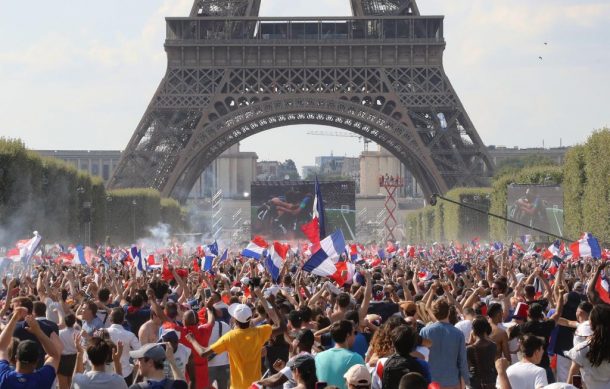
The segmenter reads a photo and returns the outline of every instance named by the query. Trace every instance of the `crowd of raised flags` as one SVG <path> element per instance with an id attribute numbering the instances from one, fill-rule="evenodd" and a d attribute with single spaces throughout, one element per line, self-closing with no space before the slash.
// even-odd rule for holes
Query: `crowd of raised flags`
<path id="1" fill-rule="evenodd" d="M 13 249 L 6 251 L 0 269 L 6 266 L 8 261 L 24 264 L 52 262 L 70 266 L 96 267 L 119 263 L 125 266 L 134 267 L 140 272 L 162 268 L 165 264 L 184 265 L 186 258 L 191 258 L 194 270 L 214 273 L 212 268 L 230 258 L 242 261 L 253 259 L 260 262 L 261 269 L 267 271 L 276 282 L 288 256 L 306 272 L 331 279 L 341 285 L 351 282 L 357 265 L 372 268 L 382 265 L 395 258 L 411 259 L 416 257 L 426 259 L 441 257 L 447 258 L 447 267 L 457 273 L 466 271 L 470 262 L 485 258 L 504 249 L 503 242 L 483 242 L 478 238 L 474 238 L 467 245 L 457 242 L 410 245 L 403 246 L 398 242 L 388 242 L 384 245 L 347 242 L 341 230 L 337 230 L 324 238 L 306 242 L 267 242 L 262 236 L 256 236 L 241 250 L 220 249 L 217 241 L 192 247 L 176 243 L 168 247 L 150 249 L 133 245 L 129 247 L 110 247 L 100 246 L 93 248 L 80 245 L 70 245 L 66 248 L 59 244 L 48 246 L 46 250 L 42 244 L 42 236 L 36 232 L 32 238 L 18 241 Z M 610 249 L 602 248 L 596 238 L 590 233 L 584 233 L 580 239 L 571 243 L 557 240 L 547 247 L 524 239 L 523 243 L 529 243 L 527 248 L 515 242 L 506 245 L 509 258 L 534 258 L 540 262 L 541 267 L 553 275 L 561 263 L 571 263 L 587 258 L 610 260 Z M 423 273 L 421 279 L 426 279 L 430 276 Z"/>

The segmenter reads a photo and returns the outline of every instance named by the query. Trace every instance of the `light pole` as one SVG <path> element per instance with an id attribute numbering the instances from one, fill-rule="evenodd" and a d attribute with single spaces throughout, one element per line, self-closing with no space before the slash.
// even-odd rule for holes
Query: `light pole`
<path id="1" fill-rule="evenodd" d="M 107 196 L 106 198 L 105 217 L 105 235 L 107 240 L 109 236 L 109 225 L 111 225 L 110 221 L 109 220 L 109 214 L 111 214 L 109 210 L 110 207 L 113 200 L 111 196 Z"/>
<path id="2" fill-rule="evenodd" d="M 85 189 L 81 186 L 79 186 L 76 190 L 78 197 L 78 240 L 82 242 L 82 235 L 84 214 L 83 209 L 83 202 L 82 197 L 85 192 Z"/>
<path id="3" fill-rule="evenodd" d="M 137 242 L 136 241 L 136 228 L 135 211 L 137 203 L 135 199 L 133 200 L 132 201 L 132 215 L 133 233 L 133 243 Z"/>

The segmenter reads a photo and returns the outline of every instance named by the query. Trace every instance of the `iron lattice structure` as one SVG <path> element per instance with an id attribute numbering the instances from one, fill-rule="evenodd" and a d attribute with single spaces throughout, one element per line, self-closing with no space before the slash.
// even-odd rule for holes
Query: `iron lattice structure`
<path id="1" fill-rule="evenodd" d="M 131 139 L 109 184 L 109 188 L 148 187 L 160 190 L 162 194 L 183 201 L 206 166 L 232 145 L 259 132 L 276 127 L 297 124 L 328 125 L 348 130 L 372 140 L 392 152 L 414 175 L 427 195 L 435 192 L 442 193 L 455 186 L 485 185 L 492 170 L 492 163 L 482 142 L 443 69 L 443 52 L 445 47 L 442 16 L 421 16 L 414 0 L 351 0 L 354 17 L 301 17 L 281 18 L 257 17 L 261 0 L 196 0 L 189 17 L 167 19 L 167 36 L 165 47 L 168 57 L 168 70 Z M 287 139 L 269 147 L 299 148 Z"/>

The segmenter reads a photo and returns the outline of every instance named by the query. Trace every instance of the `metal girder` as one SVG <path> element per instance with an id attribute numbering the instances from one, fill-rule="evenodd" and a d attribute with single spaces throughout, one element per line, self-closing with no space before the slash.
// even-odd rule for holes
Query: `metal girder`
<path id="1" fill-rule="evenodd" d="M 406 15 L 419 15 L 419 10 L 415 0 L 351 0 L 352 11 L 354 16 L 366 16 L 370 15 L 375 16 Z"/>
<path id="2" fill-rule="evenodd" d="M 136 130 L 109 184 L 111 188 L 152 187 L 183 202 L 203 169 L 234 144 L 263 130 L 294 124 L 317 124 L 337 127 L 357 133 L 381 145 L 399 158 L 418 180 L 425 194 L 442 193 L 455 186 L 485 185 L 494 165 L 442 67 L 444 43 L 442 17 L 419 16 L 415 2 L 392 0 L 352 0 L 355 17 L 334 19 L 316 18 L 256 18 L 260 0 L 203 0 L 195 3 L 193 10 L 207 9 L 211 14 L 187 18 L 169 18 L 167 39 L 168 69 L 147 110 Z"/>
<path id="3" fill-rule="evenodd" d="M 227 17 L 244 16 L 258 16 L 261 0 L 195 0 L 190 15 L 192 17 L 198 17 L 223 16 Z"/>

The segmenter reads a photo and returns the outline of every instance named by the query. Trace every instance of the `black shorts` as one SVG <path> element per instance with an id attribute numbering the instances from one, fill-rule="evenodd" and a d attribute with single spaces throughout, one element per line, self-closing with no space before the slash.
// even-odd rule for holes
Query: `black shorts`
<path id="1" fill-rule="evenodd" d="M 73 354 L 69 355 L 63 355 L 61 356 L 57 374 L 70 377 L 73 375 L 76 361 L 77 354 Z"/>

